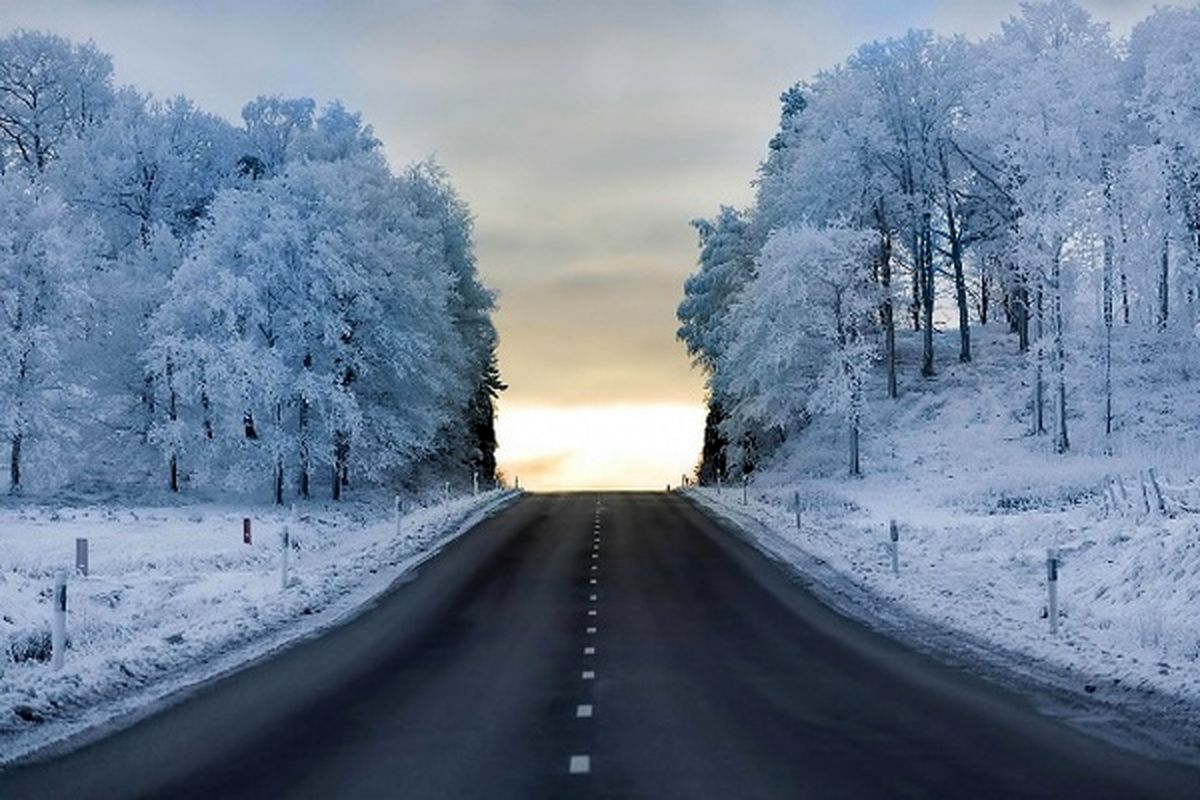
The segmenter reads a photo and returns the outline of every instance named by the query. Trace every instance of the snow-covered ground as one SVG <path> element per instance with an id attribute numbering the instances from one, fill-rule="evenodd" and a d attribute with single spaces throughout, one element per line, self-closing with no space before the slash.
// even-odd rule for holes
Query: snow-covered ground
<path id="1" fill-rule="evenodd" d="M 78 506 L 55 508 L 40 505 L 0 509 L 0 764 L 61 739 L 102 728 L 107 721 L 148 710 L 184 687 L 231 670 L 345 618 L 391 585 L 395 579 L 515 495 L 500 490 L 409 511 L 397 526 L 387 500 L 306 507 L 298 513 L 207 504 L 178 507 Z M 68 646 L 64 668 L 57 672 L 49 666 L 51 598 L 55 570 L 73 567 L 76 536 L 89 539 L 90 575 L 69 577 Z M 292 537 L 289 588 L 281 591 L 281 528 L 287 523 Z M 251 516 L 253 544 L 243 545 L 242 516 Z"/>
<path id="2" fill-rule="evenodd" d="M 950 366 L 929 385 L 912 380 L 897 403 L 874 397 L 864 450 L 864 478 L 846 478 L 844 431 L 839 420 L 821 419 L 792 441 L 751 481 L 745 506 L 740 486 L 691 490 L 695 500 L 741 525 L 759 545 L 838 597 L 857 596 L 850 609 L 894 631 L 941 629 L 949 635 L 925 637 L 1067 693 L 1077 693 L 1080 707 L 1165 723 L 1167 750 L 1200 752 L 1200 494 L 1194 439 L 1200 428 L 1200 410 L 1186 365 L 1177 365 L 1169 354 L 1124 360 L 1116 399 L 1120 425 L 1109 456 L 1096 432 L 1100 398 L 1082 364 L 1073 398 L 1078 445 L 1071 455 L 1052 454 L 1048 437 L 1028 437 L 1027 374 L 1007 337 L 984 331 L 978 338 L 976 364 Z M 1059 551 L 1059 634 L 1051 637 L 1047 617 L 1047 549 L 1052 546 Z M 890 519 L 899 523 L 900 575 L 893 576 L 888 543 Z M 1147 470 L 1153 469 L 1163 498 L 1162 509 Z M 797 530 L 793 499 L 799 492 L 801 528 Z"/>

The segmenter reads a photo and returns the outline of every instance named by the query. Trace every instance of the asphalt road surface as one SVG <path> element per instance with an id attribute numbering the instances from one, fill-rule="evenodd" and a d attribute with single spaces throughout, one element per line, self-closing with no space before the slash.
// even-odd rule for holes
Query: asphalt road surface
<path id="1" fill-rule="evenodd" d="M 744 798 L 1054 797 L 1061 798 L 1200 797 L 1198 772 L 1128 754 L 1034 712 L 1028 700 L 900 645 L 828 610 L 779 567 L 674 495 L 644 494 L 530 496 L 460 539 L 356 621 L 198 691 L 186 701 L 74 753 L 0 775 L 0 798 L 107 798 Z"/>

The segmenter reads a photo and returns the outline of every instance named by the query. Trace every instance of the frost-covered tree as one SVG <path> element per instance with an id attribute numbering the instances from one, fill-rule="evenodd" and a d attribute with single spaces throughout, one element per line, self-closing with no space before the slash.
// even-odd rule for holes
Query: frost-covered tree
<path id="1" fill-rule="evenodd" d="M 878 354 L 874 338 L 874 316 L 878 306 L 878 291 L 870 275 L 878 241 L 873 231 L 839 227 L 820 228 L 804 225 L 780 229 L 769 238 L 761 253 L 756 277 L 746 288 L 733 312 L 739 331 L 722 360 L 737 367 L 732 387 L 739 400 L 734 413 L 752 418 L 764 425 L 785 428 L 794 426 L 810 414 L 827 413 L 843 415 L 847 424 L 848 469 L 851 475 L 861 474 L 859 441 L 862 430 L 867 370 Z"/>
<path id="2" fill-rule="evenodd" d="M 1056 412 L 1055 447 L 1061 453 L 1069 448 L 1066 372 L 1067 301 L 1074 278 L 1069 250 L 1073 240 L 1087 232 L 1089 220 L 1096 218 L 1102 197 L 1105 155 L 1120 117 L 1120 98 L 1115 88 L 1117 60 L 1106 28 L 1069 0 L 1023 4 L 1021 15 L 1006 22 L 1001 34 L 984 45 L 980 55 L 989 68 L 981 71 L 970 108 L 970 125 L 978 138 L 989 141 L 988 160 L 998 167 L 993 178 L 1011 199 L 1019 219 L 1014 239 L 1019 263 L 1034 288 L 1037 335 L 1034 362 L 1034 432 L 1044 432 L 1044 365 L 1048 363 L 1053 374 Z M 1043 335 L 1048 325 L 1050 342 Z"/>
<path id="3" fill-rule="evenodd" d="M 146 358 L 160 380 L 190 388 L 189 416 L 206 418 L 203 426 L 192 424 L 190 438 L 169 420 L 157 433 L 170 458 L 185 451 L 185 442 L 208 450 L 228 482 L 239 484 L 257 474 L 271 474 L 273 497 L 283 502 L 289 463 L 295 464 L 295 490 L 306 496 L 315 470 L 328 470 L 332 497 L 339 498 L 355 472 L 367 481 L 380 481 L 429 453 L 453 409 L 466 406 L 461 372 L 446 368 L 465 360 L 451 313 L 453 282 L 442 251 L 426 246 L 428 230 L 403 182 L 391 176 L 378 152 L 370 151 L 331 161 L 297 161 L 275 176 L 221 192 L 214 201 L 210 220 L 169 288 L 168 299 L 154 320 L 155 338 Z"/>
<path id="4" fill-rule="evenodd" d="M 112 102 L 112 60 L 89 43 L 80 45 L 47 33 L 20 30 L 0 39 L 0 176 L 14 169 L 37 173 L 44 171 L 57 155 L 59 147 L 69 140 L 82 137 L 88 128 L 103 118 Z"/>
<path id="5" fill-rule="evenodd" d="M 412 165 L 401 177 L 402 191 L 413 203 L 425 237 L 423 247 L 443 264 L 450 278 L 449 313 L 463 358 L 444 364 L 445 370 L 458 370 L 457 381 L 462 389 L 449 421 L 438 436 L 440 445 L 430 466 L 445 471 L 458 472 L 467 480 L 472 472 L 482 481 L 490 482 L 496 479 L 495 403 L 500 393 L 506 388 L 500 377 L 497 359 L 498 335 L 490 317 L 496 302 L 495 293 L 482 283 L 478 271 L 472 236 L 474 220 L 469 208 L 454 189 L 445 170 L 433 160 Z"/>
<path id="6" fill-rule="evenodd" d="M 495 474 L 494 399 L 502 386 L 496 361 L 495 298 L 479 278 L 473 247 L 471 214 L 440 167 L 426 162 L 394 175 L 369 124 L 336 101 L 319 109 L 309 98 L 260 97 L 246 105 L 239 129 L 182 98 L 159 101 L 128 88 L 113 93 L 108 56 L 49 34 L 17 32 L 0 40 L 0 345 L 5 352 L 0 421 L 9 448 L 13 491 L 26 485 L 23 466 L 31 452 L 42 465 L 68 440 L 77 454 L 60 477 L 101 485 L 227 488 L 245 492 L 268 482 L 277 503 L 292 489 L 305 498 L 323 473 L 337 499 L 352 479 L 369 484 L 415 482 L 470 467 L 486 480 Z"/>
<path id="7" fill-rule="evenodd" d="M 791 87 L 783 96 L 784 112 L 759 171 L 754 205 L 741 212 L 745 261 L 762 263 L 766 243 L 784 230 L 845 228 L 874 231 L 873 281 L 889 395 L 897 396 L 893 303 L 910 300 L 924 375 L 933 372 L 934 324 L 956 323 L 960 362 L 974 359 L 970 328 L 1002 313 L 1030 367 L 1032 432 L 1052 435 L 1055 451 L 1071 447 L 1070 420 L 1087 417 L 1089 403 L 1070 404 L 1071 365 L 1097 356 L 1104 365 L 1102 429 L 1110 451 L 1121 420 L 1114 410 L 1114 372 L 1123 363 L 1113 350 L 1138 346 L 1138 327 L 1181 352 L 1194 352 L 1200 304 L 1200 154 L 1195 134 L 1200 97 L 1200 59 L 1193 44 L 1200 33 L 1200 10 L 1159 8 L 1121 45 L 1074 0 L 1025 2 L 998 34 L 978 43 L 918 31 L 860 47 L 846 61 Z M 748 352 L 770 350 L 770 336 L 784 325 L 746 313 L 748 298 L 763 285 L 754 272 L 734 296 L 739 313 L 707 313 L 703 267 L 685 286 L 681 335 L 694 357 L 713 341 L 736 341 L 742 357 L 697 358 L 711 387 L 726 387 L 725 431 L 758 419 L 783 436 L 796 433 L 795 408 L 807 406 L 812 390 L 797 383 L 781 394 Z M 798 343 L 793 363 L 820 360 L 821 340 Z M 736 439 L 705 438 L 722 452 L 705 456 L 705 464 L 738 447 Z M 938 291 L 944 275 L 953 279 L 953 291 Z M 894 278 L 899 274 L 911 279 L 907 291 Z M 805 276 L 793 291 L 809 292 Z"/>
<path id="8" fill-rule="evenodd" d="M 23 468 L 31 446 L 39 446 L 41 464 L 52 463 L 58 445 L 74 433 L 68 403 L 80 390 L 79 382 L 63 359 L 72 339 L 79 335 L 78 320 L 86 299 L 79 289 L 89 265 L 94 262 L 95 235 L 84 220 L 74 219 L 60 197 L 43 183 L 11 178 L 0 182 L 0 285 L 0 425 L 9 447 L 9 491 L 20 492 L 24 484 Z"/>

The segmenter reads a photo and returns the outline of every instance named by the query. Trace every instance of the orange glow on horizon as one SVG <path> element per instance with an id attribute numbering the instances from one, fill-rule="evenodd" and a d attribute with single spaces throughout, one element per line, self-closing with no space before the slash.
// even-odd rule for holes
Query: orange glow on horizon
<path id="1" fill-rule="evenodd" d="M 499 466 L 510 483 L 519 476 L 522 488 L 538 490 L 631 489 L 662 489 L 668 484 L 677 485 L 682 473 L 691 476 L 700 457 L 705 411 L 701 404 L 627 404 L 598 406 L 502 405 L 497 420 Z"/>

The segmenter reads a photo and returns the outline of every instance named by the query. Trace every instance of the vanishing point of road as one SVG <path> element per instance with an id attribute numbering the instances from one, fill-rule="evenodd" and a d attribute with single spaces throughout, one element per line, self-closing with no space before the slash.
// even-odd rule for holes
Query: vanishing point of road
<path id="1" fill-rule="evenodd" d="M 0 798 L 683 798 L 1071 798 L 1200 797 L 1200 772 L 1118 750 L 1034 711 L 1029 699 L 912 650 L 831 611 L 777 565 L 674 494 L 578 494 L 528 496 L 447 547 L 352 622 L 202 688 L 180 703 L 67 755 L 0 774 Z"/>

